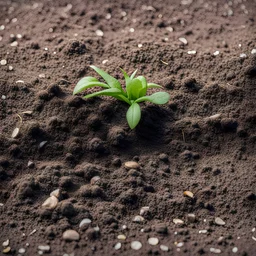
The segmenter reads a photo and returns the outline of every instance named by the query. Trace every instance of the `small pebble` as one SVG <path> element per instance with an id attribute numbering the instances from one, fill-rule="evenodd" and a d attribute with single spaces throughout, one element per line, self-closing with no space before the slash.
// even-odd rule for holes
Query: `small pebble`
<path id="1" fill-rule="evenodd" d="M 166 30 L 170 32 L 173 32 L 175 30 L 173 28 L 169 26 L 170 27 L 166 27 Z"/>
<path id="2" fill-rule="evenodd" d="M 245 53 L 241 53 L 240 56 L 240 58 L 246 58 L 247 56 Z"/>
<path id="3" fill-rule="evenodd" d="M 38 250 L 45 252 L 50 252 L 50 248 L 51 249 L 49 245 L 39 245 L 38 248 Z"/>
<path id="4" fill-rule="evenodd" d="M 24 254 L 26 252 L 25 248 L 21 248 L 17 251 L 21 254 Z"/>
<path id="5" fill-rule="evenodd" d="M 7 240 L 2 243 L 2 246 L 5 247 L 9 246 L 9 242 L 10 242 L 8 238 Z"/>
<path id="6" fill-rule="evenodd" d="M 16 138 L 18 136 L 19 132 L 19 128 L 17 126 L 13 131 L 11 136 L 12 138 Z"/>
<path id="7" fill-rule="evenodd" d="M 45 146 L 48 141 L 43 141 L 39 144 L 39 148 L 41 148 Z"/>
<path id="8" fill-rule="evenodd" d="M 141 208 L 140 210 L 140 214 L 141 216 L 144 215 L 148 210 L 149 212 L 149 207 L 147 206 L 145 206 Z"/>
<path id="9" fill-rule="evenodd" d="M 256 240 L 256 239 L 253 235 L 252 238 L 255 242 Z"/>
<path id="10" fill-rule="evenodd" d="M 122 227 L 123 230 L 127 229 L 127 227 L 128 226 L 124 225 Z"/>
<path id="11" fill-rule="evenodd" d="M 138 169 L 140 167 L 138 163 L 134 161 L 127 161 L 129 162 L 125 162 L 125 167 L 128 169 Z"/>
<path id="12" fill-rule="evenodd" d="M 50 196 L 50 197 L 46 199 L 44 203 L 43 202 L 42 207 L 48 209 L 53 210 L 55 207 L 56 209 L 56 207 L 58 203 L 58 199 L 54 196 Z"/>
<path id="13" fill-rule="evenodd" d="M 148 243 L 151 245 L 157 245 L 159 243 L 159 239 L 154 237 L 148 239 Z"/>
<path id="14" fill-rule="evenodd" d="M 4 95 L 2 95 L 1 99 L 2 98 L 4 101 L 7 97 Z"/>
<path id="15" fill-rule="evenodd" d="M 57 198 L 61 197 L 60 196 L 60 189 L 57 189 L 53 191 L 50 193 L 50 196 L 55 196 Z"/>
<path id="16" fill-rule="evenodd" d="M 219 55 L 221 53 L 218 51 L 216 51 L 212 54 L 215 56 Z"/>
<path id="17" fill-rule="evenodd" d="M 142 44 L 138 44 L 138 48 L 142 48 L 143 45 Z"/>
<path id="18" fill-rule="evenodd" d="M 176 224 L 183 224 L 185 222 L 183 220 L 179 219 L 173 219 L 173 223 Z"/>
<path id="19" fill-rule="evenodd" d="M 22 37 L 22 35 L 20 34 L 18 34 L 16 35 L 18 39 L 21 39 Z"/>
<path id="20" fill-rule="evenodd" d="M 141 242 L 137 241 L 132 241 L 131 244 L 131 248 L 135 250 L 139 250 L 143 247 L 142 246 Z"/>
<path id="21" fill-rule="evenodd" d="M 104 35 L 103 31 L 98 29 L 99 30 L 95 30 L 97 31 L 95 32 L 97 36 L 101 37 L 105 36 Z"/>
<path id="22" fill-rule="evenodd" d="M 120 235 L 119 236 L 118 234 L 117 239 L 122 240 L 126 240 L 126 236 L 122 234 Z"/>
<path id="23" fill-rule="evenodd" d="M 209 231 L 206 230 L 199 230 L 199 234 L 205 234 Z"/>
<path id="24" fill-rule="evenodd" d="M 14 69 L 13 66 L 10 65 L 8 68 L 10 72 L 11 71 Z"/>
<path id="25" fill-rule="evenodd" d="M 162 245 L 160 245 L 160 249 L 163 251 L 168 252 L 169 250 L 168 246 Z"/>
<path id="26" fill-rule="evenodd" d="M 130 32 L 132 33 L 136 30 L 134 28 L 130 28 L 129 31 Z"/>
<path id="27" fill-rule="evenodd" d="M 6 65 L 7 64 L 7 60 L 4 59 L 0 61 L 1 66 L 2 65 Z"/>
<path id="28" fill-rule="evenodd" d="M 194 194 L 190 191 L 184 191 L 184 196 L 187 196 L 191 198 L 194 198 Z"/>
<path id="29" fill-rule="evenodd" d="M 46 75 L 42 73 L 43 74 L 39 74 L 39 78 L 45 78 L 46 76 Z"/>
<path id="30" fill-rule="evenodd" d="M 79 227 L 80 229 L 83 225 L 90 224 L 92 222 L 89 218 L 86 218 L 84 219 L 80 222 Z"/>
<path id="31" fill-rule="evenodd" d="M 63 236 L 62 236 L 65 241 L 78 241 L 80 238 L 80 236 L 77 231 L 73 230 L 66 230 L 63 234 Z"/>
<path id="32" fill-rule="evenodd" d="M 252 230 L 252 232 L 255 232 L 256 228 L 254 227 Z"/>
<path id="33" fill-rule="evenodd" d="M 110 18 L 111 20 L 111 14 L 109 13 L 107 13 L 107 16 L 106 14 L 105 19 L 109 20 Z"/>
<path id="34" fill-rule="evenodd" d="M 181 247 L 185 244 L 182 242 L 180 242 L 176 244 L 177 247 Z"/>
<path id="35" fill-rule="evenodd" d="M 36 233 L 37 230 L 35 229 L 31 232 L 30 232 L 29 236 L 34 235 L 32 234 Z"/>
<path id="36" fill-rule="evenodd" d="M 196 218 L 195 214 L 188 214 L 187 217 L 188 222 L 193 223 L 195 222 Z"/>
<path id="37" fill-rule="evenodd" d="M 195 55 L 197 53 L 196 50 L 193 50 L 186 52 L 190 55 Z"/>
<path id="38" fill-rule="evenodd" d="M 8 246 L 7 248 L 6 246 L 5 250 L 4 248 L 2 252 L 5 254 L 9 253 L 11 251 L 11 247 Z"/>
<path id="39" fill-rule="evenodd" d="M 218 225 L 225 225 L 225 223 L 221 218 L 217 217 L 215 219 L 215 223 Z"/>
<path id="40" fill-rule="evenodd" d="M 221 250 L 219 249 L 214 248 L 210 248 L 210 252 L 217 254 L 220 254 L 221 252 Z"/>
<path id="41" fill-rule="evenodd" d="M 102 64 L 105 64 L 109 61 L 106 59 L 102 61 Z"/>
<path id="42" fill-rule="evenodd" d="M 18 46 L 18 42 L 16 41 L 13 42 L 9 45 L 13 47 L 14 47 Z"/>
<path id="43" fill-rule="evenodd" d="M 238 251 L 238 249 L 239 248 L 236 247 L 232 248 L 232 252 L 235 253 L 239 252 Z"/>
<path id="44" fill-rule="evenodd" d="M 116 245 L 115 243 L 114 249 L 115 247 L 115 250 L 119 250 L 121 247 L 122 245 L 119 241 Z"/>
<path id="45" fill-rule="evenodd" d="M 251 54 L 256 54 L 256 49 L 252 49 Z"/>
<path id="46" fill-rule="evenodd" d="M 143 217 L 138 215 L 139 216 L 135 216 L 133 220 L 133 222 L 135 222 L 139 223 L 144 221 L 144 218 Z"/>
<path id="47" fill-rule="evenodd" d="M 91 185 L 95 185 L 93 184 L 97 183 L 98 180 L 99 182 L 100 178 L 99 176 L 94 176 L 90 181 Z"/>
<path id="48" fill-rule="evenodd" d="M 181 42 L 185 45 L 189 44 L 188 43 L 186 39 L 187 38 L 180 37 L 179 40 Z"/>

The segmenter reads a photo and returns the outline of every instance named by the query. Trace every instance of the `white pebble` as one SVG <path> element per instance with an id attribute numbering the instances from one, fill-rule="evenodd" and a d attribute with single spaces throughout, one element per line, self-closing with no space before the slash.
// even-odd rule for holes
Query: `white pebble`
<path id="1" fill-rule="evenodd" d="M 8 70 L 9 68 L 9 71 L 11 71 L 13 70 L 13 66 L 9 66 Z"/>
<path id="2" fill-rule="evenodd" d="M 186 52 L 190 55 L 195 55 L 197 53 L 196 50 L 193 50 Z"/>
<path id="3" fill-rule="evenodd" d="M 185 222 L 183 220 L 179 219 L 173 219 L 174 224 L 183 224 Z"/>
<path id="4" fill-rule="evenodd" d="M 129 31 L 130 32 L 132 33 L 136 30 L 134 28 L 130 28 Z"/>
<path id="5" fill-rule="evenodd" d="M 217 254 L 220 254 L 221 252 L 221 250 L 219 249 L 214 248 L 210 248 L 210 252 Z"/>
<path id="6" fill-rule="evenodd" d="M 232 252 L 235 253 L 239 252 L 238 251 L 238 249 L 239 248 L 236 247 L 232 248 Z"/>
<path id="7" fill-rule="evenodd" d="M 50 250 L 50 246 L 48 245 L 39 245 L 38 248 L 38 250 L 45 252 L 49 252 Z"/>
<path id="8" fill-rule="evenodd" d="M 170 32 L 173 32 L 175 30 L 171 27 L 166 27 L 166 30 Z"/>
<path id="9" fill-rule="evenodd" d="M 206 230 L 199 230 L 199 234 L 205 234 L 209 231 Z"/>
<path id="10" fill-rule="evenodd" d="M 124 18 L 127 14 L 125 11 L 122 11 L 121 14 Z"/>
<path id="11" fill-rule="evenodd" d="M 122 244 L 119 242 L 114 246 L 115 250 L 119 250 L 121 248 Z"/>
<path id="12" fill-rule="evenodd" d="M 142 48 L 143 45 L 142 44 L 138 44 L 138 48 Z"/>
<path id="13" fill-rule="evenodd" d="M 50 193 L 50 196 L 55 196 L 57 198 L 61 197 L 60 196 L 60 189 L 57 189 L 53 191 Z"/>
<path id="14" fill-rule="evenodd" d="M 3 247 L 5 247 L 9 246 L 9 239 L 8 239 L 2 243 Z"/>
<path id="15" fill-rule="evenodd" d="M 49 31 L 51 34 L 53 32 L 53 28 L 49 28 L 48 32 Z"/>
<path id="16" fill-rule="evenodd" d="M 252 232 L 255 232 L 256 228 L 254 227 L 252 230 Z"/>
<path id="17" fill-rule="evenodd" d="M 149 207 L 147 206 L 145 206 L 140 209 L 140 214 L 141 216 L 145 214 L 145 213 L 149 211 Z"/>
<path id="18" fill-rule="evenodd" d="M 122 234 L 121 234 L 117 236 L 117 239 L 122 240 L 126 240 L 126 236 Z"/>
<path id="19" fill-rule="evenodd" d="M 240 58 L 246 58 L 247 56 L 245 53 L 241 53 L 240 56 Z"/>
<path id="20" fill-rule="evenodd" d="M 90 224 L 92 221 L 88 218 L 83 219 L 80 223 L 79 226 L 80 229 L 83 225 L 87 224 Z"/>
<path id="21" fill-rule="evenodd" d="M 25 248 L 21 248 L 17 251 L 21 254 L 24 254 L 26 252 Z"/>
<path id="22" fill-rule="evenodd" d="M 97 31 L 95 32 L 97 36 L 102 37 L 103 37 L 104 34 L 103 31 L 98 29 L 99 30 L 95 30 Z"/>
<path id="23" fill-rule="evenodd" d="M 20 39 L 22 38 L 22 35 L 21 34 L 17 34 L 17 38 Z"/>
<path id="24" fill-rule="evenodd" d="M 185 45 L 189 44 L 188 43 L 186 39 L 187 38 L 180 37 L 179 40 L 181 42 Z"/>
<path id="25" fill-rule="evenodd" d="M 13 47 L 14 47 L 18 46 L 18 42 L 16 41 L 12 42 L 10 45 Z"/>
<path id="26" fill-rule="evenodd" d="M 43 74 L 39 74 L 39 78 L 45 78 L 46 76 L 46 75 L 42 73 Z"/>
<path id="27" fill-rule="evenodd" d="M 185 244 L 183 242 L 179 242 L 176 246 L 179 247 L 181 247 Z"/>
<path id="28" fill-rule="evenodd" d="M 143 247 L 142 246 L 141 242 L 137 241 L 132 241 L 131 244 L 131 248 L 135 250 L 139 250 Z"/>
<path id="29" fill-rule="evenodd" d="M 216 51 L 212 54 L 215 56 L 219 55 L 221 53 L 218 51 Z"/>
<path id="30" fill-rule="evenodd" d="M 46 47 L 43 49 L 46 51 L 48 51 L 48 48 Z"/>
<path id="31" fill-rule="evenodd" d="M 19 128 L 17 126 L 13 131 L 11 136 L 12 138 L 16 138 L 18 136 L 19 132 Z"/>
<path id="32" fill-rule="evenodd" d="M 4 24 L 3 26 L 2 24 L 0 27 L 0 30 L 4 30 L 5 28 Z"/>
<path id="33" fill-rule="evenodd" d="M 53 209 L 57 206 L 58 202 L 58 199 L 54 196 L 50 196 L 50 197 L 46 199 L 44 203 L 43 202 L 42 207 L 48 209 L 52 210 Z"/>
<path id="34" fill-rule="evenodd" d="M 162 245 L 160 245 L 160 249 L 163 251 L 168 252 L 169 250 L 168 246 Z"/>
<path id="35" fill-rule="evenodd" d="M 39 148 L 45 147 L 44 146 L 47 142 L 48 141 L 43 141 L 39 144 Z"/>
<path id="36" fill-rule="evenodd" d="M 128 226 L 124 225 L 122 227 L 123 230 L 127 229 L 127 227 Z"/>
<path id="37" fill-rule="evenodd" d="M 2 65 L 6 65 L 7 64 L 7 60 L 4 59 L 0 61 L 1 66 Z"/>
<path id="38" fill-rule="evenodd" d="M 109 61 L 106 59 L 102 61 L 102 64 L 105 64 Z"/>
<path id="39" fill-rule="evenodd" d="M 256 54 L 256 49 L 252 49 L 251 54 Z"/>
<path id="40" fill-rule="evenodd" d="M 2 97 L 2 100 L 5 100 L 7 97 L 4 95 L 2 95 L 1 99 Z"/>
<path id="41" fill-rule="evenodd" d="M 17 18 L 13 18 L 12 21 L 14 23 L 18 22 L 17 21 Z"/>
<path id="42" fill-rule="evenodd" d="M 66 230 L 63 234 L 63 236 L 62 236 L 64 240 L 69 241 L 76 241 L 80 239 L 80 237 L 77 231 L 73 230 Z"/>
<path id="43" fill-rule="evenodd" d="M 124 164 L 127 169 L 138 169 L 140 167 L 138 163 L 134 161 L 127 161 L 129 162 L 125 162 L 125 164 Z"/>
<path id="44" fill-rule="evenodd" d="M 256 240 L 256 239 L 253 235 L 252 238 L 255 242 Z"/>
<path id="45" fill-rule="evenodd" d="M 139 223 L 144 221 L 144 218 L 143 217 L 138 215 L 139 216 L 135 216 L 133 220 L 133 222 L 135 222 Z"/>
<path id="46" fill-rule="evenodd" d="M 111 14 L 109 13 L 104 17 L 108 20 L 111 19 Z"/>
<path id="47" fill-rule="evenodd" d="M 148 243 L 151 245 L 157 245 L 159 243 L 159 239 L 154 237 L 148 239 Z"/>
<path id="48" fill-rule="evenodd" d="M 225 225 L 225 223 L 221 218 L 217 217 L 215 219 L 215 223 L 218 225 Z"/>

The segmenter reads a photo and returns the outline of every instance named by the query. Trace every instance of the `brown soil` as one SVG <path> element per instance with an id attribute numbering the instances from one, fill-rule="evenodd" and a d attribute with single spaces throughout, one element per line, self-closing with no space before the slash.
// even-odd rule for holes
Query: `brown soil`
<path id="1" fill-rule="evenodd" d="M 50 245 L 51 251 L 48 255 L 194 255 L 214 255 L 211 248 L 220 249 L 222 255 L 256 255 L 256 230 L 253 234 L 256 218 L 256 166 L 255 162 L 256 144 L 256 55 L 251 52 L 256 46 L 256 2 L 252 0 L 210 1 L 167 0 L 161 1 L 98 0 L 90 1 L 74 0 L 71 5 L 65 0 L 35 2 L 27 0 L 4 1 L 0 1 L 0 60 L 7 60 L 7 64 L 0 67 L 0 243 L 10 238 L 11 255 L 17 255 L 20 248 L 26 248 L 26 255 L 38 255 L 38 245 Z M 97 75 L 89 67 L 90 63 L 100 67 L 121 80 L 120 66 L 130 73 L 136 69 L 150 81 L 163 85 L 165 91 L 170 93 L 172 99 L 164 106 L 142 104 L 142 119 L 136 130 L 130 130 L 125 119 L 127 104 L 107 98 L 84 100 L 79 96 L 72 97 L 73 87 L 82 76 Z M 60 188 L 60 202 L 54 210 L 43 209 L 42 204 L 53 190 Z M 61 236 L 66 229 L 76 230 L 80 236 L 80 241 L 65 242 Z M 149 206 L 142 223 L 133 223 L 133 219 L 143 206 Z M 132 160 L 137 161 L 141 167 L 136 170 L 125 170 L 124 163 Z M 125 234 L 127 238 L 118 252 L 114 248 L 119 234 Z M 131 242 L 136 240 L 142 242 L 142 248 L 137 251 L 131 249 Z M 160 240 L 157 246 L 148 245 L 148 237 L 156 237 Z M 79 223 L 84 218 L 90 218 L 92 223 L 79 229 Z M 10 138 L 15 127 L 20 127 L 18 138 Z M 194 193 L 194 199 L 182 195 L 186 189 Z M 216 217 L 223 219 L 226 225 L 218 226 L 215 222 Z M 90 179 L 95 176 L 100 176 L 100 180 L 90 186 Z M 193 224 L 186 216 L 194 212 L 196 219 Z M 175 218 L 182 219 L 185 224 L 173 224 Z M 169 252 L 162 252 L 160 245 L 169 246 Z M 188 40 L 187 46 L 178 40 L 181 36 Z M 98 28 L 104 32 L 104 37 L 96 36 Z M 43 147 L 38 147 L 42 141 L 48 141 Z M 187 54 L 192 50 L 198 51 L 195 55 Z M 18 46 L 10 46 L 14 42 L 18 42 Z M 207 230 L 206 235 L 198 230 Z M 173 28 L 173 32 L 168 31 L 169 26 Z M 28 167 L 28 161 L 34 162 Z M 101 230 L 95 231 L 96 225 Z"/>

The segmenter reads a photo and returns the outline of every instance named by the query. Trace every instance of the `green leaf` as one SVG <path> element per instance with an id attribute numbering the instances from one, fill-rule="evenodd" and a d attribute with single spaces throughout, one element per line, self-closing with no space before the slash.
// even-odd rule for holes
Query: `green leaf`
<path id="1" fill-rule="evenodd" d="M 134 129 L 138 124 L 141 118 L 141 110 L 139 104 L 138 104 L 134 102 L 129 108 L 126 114 L 126 118 L 129 126 L 131 129 Z"/>
<path id="2" fill-rule="evenodd" d="M 131 105 L 131 103 L 128 98 L 121 94 L 116 96 L 111 96 L 121 101 L 123 101 L 130 105 Z"/>
<path id="3" fill-rule="evenodd" d="M 108 89 L 97 92 L 84 96 L 84 98 L 89 98 L 97 96 L 117 96 L 122 93 L 121 92 L 119 89 L 115 88 L 111 88 L 109 89 Z"/>
<path id="4" fill-rule="evenodd" d="M 148 84 L 148 88 L 163 88 L 163 87 L 157 84 L 153 83 L 148 83 L 147 86 Z"/>
<path id="5" fill-rule="evenodd" d="M 140 90 L 143 88 L 142 85 L 141 81 L 138 79 L 136 78 L 132 80 L 127 84 L 127 91 L 128 99 L 130 100 L 134 100 L 138 99 L 140 94 Z"/>
<path id="6" fill-rule="evenodd" d="M 128 84 L 131 80 L 127 73 L 121 68 L 121 70 L 124 76 L 126 84 Z"/>
<path id="7" fill-rule="evenodd" d="M 142 87 L 140 91 L 139 92 L 139 97 L 142 97 L 146 95 L 147 91 L 147 86 L 148 88 L 147 83 L 147 82 L 145 78 L 146 77 L 140 76 L 138 76 L 137 79 L 139 79 L 141 81 Z"/>
<path id="8" fill-rule="evenodd" d="M 145 96 L 140 98 L 135 101 L 135 102 L 139 103 L 140 102 L 147 101 L 157 104 L 162 105 L 160 104 L 164 104 L 168 102 L 170 98 L 170 95 L 168 93 L 164 92 L 158 92 L 156 93 L 155 93 L 149 96 Z"/>
<path id="9" fill-rule="evenodd" d="M 93 66 L 89 66 L 93 69 L 104 79 L 111 88 L 116 88 L 122 90 L 122 88 L 120 82 L 118 80 L 111 76 L 107 73 L 99 68 L 96 68 L 98 67 L 91 65 Z"/>
<path id="10" fill-rule="evenodd" d="M 133 80 L 138 70 L 136 69 L 130 77 L 131 80 Z"/>
<path id="11" fill-rule="evenodd" d="M 106 84 L 99 82 L 96 78 L 92 77 L 85 77 L 83 78 L 78 82 L 73 91 L 73 95 L 74 95 L 82 91 L 92 87 L 99 86 L 106 88 L 108 88 L 110 87 Z"/>

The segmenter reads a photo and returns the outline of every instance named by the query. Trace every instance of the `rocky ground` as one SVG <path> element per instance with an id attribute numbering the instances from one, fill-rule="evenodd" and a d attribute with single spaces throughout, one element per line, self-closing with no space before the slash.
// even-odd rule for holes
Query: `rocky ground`
<path id="1" fill-rule="evenodd" d="M 207 0 L 137 1 L 120 0 L 68 1 L 62 0 L 37 2 L 27 0 L 0 1 L 0 213 L 0 239 L 1 253 L 12 255 L 46 255 L 61 256 L 102 255 L 229 255 L 254 256 L 256 249 L 256 166 L 255 162 L 256 144 L 256 31 L 255 26 L 256 2 L 252 0 L 211 1 Z M 136 69 L 151 82 L 160 83 L 172 98 L 165 106 L 157 106 L 150 103 L 142 104 L 142 119 L 136 130 L 130 130 L 125 119 L 127 105 L 114 99 L 106 98 L 82 99 L 82 95 L 72 96 L 74 85 L 84 76 L 98 76 L 88 66 L 92 64 L 98 66 L 123 81 L 119 67 L 123 68 L 130 74 Z"/>

